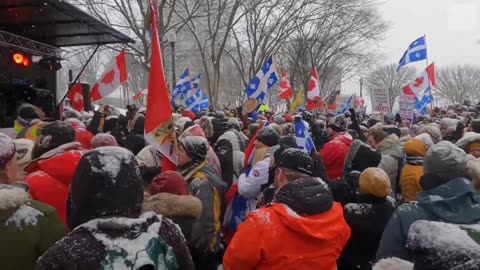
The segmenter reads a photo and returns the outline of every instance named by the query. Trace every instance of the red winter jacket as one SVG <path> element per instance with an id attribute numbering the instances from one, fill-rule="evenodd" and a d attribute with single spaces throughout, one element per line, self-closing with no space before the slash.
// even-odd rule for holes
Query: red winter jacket
<path id="1" fill-rule="evenodd" d="M 91 141 L 93 138 L 94 137 L 92 133 L 89 131 L 85 129 L 75 129 L 75 141 L 80 142 L 84 150 L 85 149 L 92 149 Z"/>
<path id="2" fill-rule="evenodd" d="M 334 180 L 343 176 L 343 170 L 344 162 L 349 150 L 350 146 L 352 142 L 352 138 L 348 132 L 344 132 L 336 135 L 329 140 L 322 148 L 319 153 L 325 166 L 327 172 L 327 176 L 329 180 Z"/>
<path id="3" fill-rule="evenodd" d="M 63 145 L 44 154 L 40 158 L 36 159 L 24 169 L 28 174 L 24 180 L 29 186 L 29 192 L 32 199 L 37 200 L 50 205 L 56 208 L 57 213 L 64 223 L 67 224 L 66 219 L 66 201 L 73 175 L 83 153 L 80 143 L 76 142 Z"/>

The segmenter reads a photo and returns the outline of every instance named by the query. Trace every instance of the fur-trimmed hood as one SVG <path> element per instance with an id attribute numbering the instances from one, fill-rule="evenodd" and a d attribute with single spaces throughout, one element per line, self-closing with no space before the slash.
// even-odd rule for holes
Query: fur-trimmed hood
<path id="1" fill-rule="evenodd" d="M 199 219 L 201 215 L 202 209 L 202 205 L 201 201 L 197 198 L 191 195 L 178 195 L 167 193 L 161 193 L 154 195 L 145 197 L 142 209 L 143 212 L 153 211 L 157 214 L 163 215 L 169 218 L 183 216 L 193 217 L 194 218 Z"/>
<path id="2" fill-rule="evenodd" d="M 392 134 L 388 136 L 383 140 L 380 143 L 377 147 L 377 150 L 383 155 L 388 155 L 392 156 L 396 158 L 400 158 L 403 154 L 403 150 L 399 144 L 399 138 L 394 134 Z"/>
<path id="3" fill-rule="evenodd" d="M 0 210 L 5 210 L 14 208 L 18 207 L 23 204 L 24 204 L 31 199 L 30 198 L 28 192 L 24 189 L 23 188 L 12 185 L 0 184 Z"/>
<path id="4" fill-rule="evenodd" d="M 377 167 L 381 159 L 381 155 L 374 149 L 359 140 L 354 140 L 351 145 L 347 155 L 345 159 L 343 170 L 344 176 L 351 172 L 351 171 L 356 170 L 362 171 L 369 167 Z"/>
<path id="5" fill-rule="evenodd" d="M 464 137 L 457 142 L 456 145 L 457 146 L 462 149 L 466 151 L 467 151 L 468 145 L 476 141 L 480 141 L 480 134 L 471 132 L 467 133 L 466 133 Z"/>

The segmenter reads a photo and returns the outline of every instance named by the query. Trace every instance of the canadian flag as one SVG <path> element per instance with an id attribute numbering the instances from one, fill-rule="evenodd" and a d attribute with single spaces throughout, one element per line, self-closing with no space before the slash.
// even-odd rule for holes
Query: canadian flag
<path id="1" fill-rule="evenodd" d="M 355 99 L 355 105 L 360 108 L 363 108 L 365 104 L 365 99 L 364 101 L 363 97 L 358 97 L 356 98 Z"/>
<path id="2" fill-rule="evenodd" d="M 319 107 L 324 107 L 322 99 L 320 95 L 320 86 L 318 78 L 318 75 L 315 67 L 313 67 L 312 70 L 311 77 L 307 94 L 307 102 L 306 106 L 307 110 L 312 110 Z"/>
<path id="3" fill-rule="evenodd" d="M 84 108 L 84 104 L 83 91 L 81 83 L 75 83 L 69 91 L 67 96 L 69 99 L 71 103 L 72 108 L 76 110 L 77 111 L 82 111 Z"/>
<path id="4" fill-rule="evenodd" d="M 148 89 L 144 89 L 139 91 L 133 96 L 134 101 L 135 100 L 138 100 L 141 96 L 146 95 L 148 93 Z"/>
<path id="5" fill-rule="evenodd" d="M 125 52 L 122 50 L 115 58 L 115 60 L 106 68 L 104 72 L 100 78 L 93 87 L 90 93 L 90 97 L 92 102 L 100 99 L 111 94 L 123 83 L 127 81 L 127 74 L 125 60 Z"/>
<path id="6" fill-rule="evenodd" d="M 402 88 L 405 95 L 411 95 L 415 96 L 420 99 L 421 99 L 423 95 L 425 90 L 429 88 L 431 86 L 435 86 L 436 82 L 435 69 L 434 63 L 432 63 L 421 73 L 419 77 Z"/>
<path id="7" fill-rule="evenodd" d="M 293 90 L 291 86 L 288 78 L 288 74 L 286 70 L 284 70 L 282 76 L 279 87 L 279 95 L 280 99 L 287 99 L 293 96 Z"/>

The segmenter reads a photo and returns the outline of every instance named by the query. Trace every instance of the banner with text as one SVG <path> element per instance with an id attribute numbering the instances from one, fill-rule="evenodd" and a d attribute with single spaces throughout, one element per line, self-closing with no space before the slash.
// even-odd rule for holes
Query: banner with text
<path id="1" fill-rule="evenodd" d="M 391 113 L 391 109 L 389 103 L 389 97 L 388 92 L 383 89 L 370 89 L 371 95 L 372 107 L 372 111 L 377 112 Z"/>
<path id="2" fill-rule="evenodd" d="M 413 115 L 415 108 L 415 96 L 411 95 L 408 95 L 402 94 L 399 96 L 400 116 L 403 118 L 409 119 L 413 119 Z"/>

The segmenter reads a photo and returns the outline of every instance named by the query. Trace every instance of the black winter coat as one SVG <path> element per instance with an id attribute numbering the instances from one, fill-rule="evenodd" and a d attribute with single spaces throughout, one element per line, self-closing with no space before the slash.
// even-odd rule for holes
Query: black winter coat
<path id="1" fill-rule="evenodd" d="M 376 252 L 385 227 L 396 208 L 395 200 L 391 197 L 383 198 L 379 198 L 366 194 L 362 194 L 357 197 L 357 203 L 350 203 L 344 206 L 344 216 L 352 231 L 351 236 L 338 261 L 338 270 L 372 270 L 372 264 L 375 260 Z"/>
<path id="2" fill-rule="evenodd" d="M 106 247 L 103 242 L 99 241 L 89 229 L 80 226 L 53 246 L 39 259 L 35 268 L 37 270 L 94 270 L 98 269 L 106 258 L 107 252 Z M 172 248 L 176 261 L 180 269 L 195 269 L 186 243 L 185 239 L 172 221 L 166 218 L 159 218 L 151 212 L 143 214 L 140 218 L 145 217 L 145 221 L 131 225 L 127 225 L 113 221 L 105 219 L 104 223 L 99 222 L 93 230 L 107 235 L 111 239 L 126 239 L 130 240 L 133 246 L 136 239 L 154 223 L 160 221 L 161 223 L 158 234 L 165 244 Z M 129 219 L 133 224 L 135 219 Z"/>

